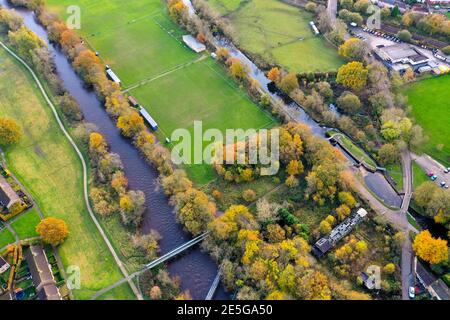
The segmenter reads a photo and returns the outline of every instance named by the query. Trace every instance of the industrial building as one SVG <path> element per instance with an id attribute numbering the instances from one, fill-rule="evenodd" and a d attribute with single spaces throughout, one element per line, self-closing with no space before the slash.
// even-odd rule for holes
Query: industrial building
<path id="1" fill-rule="evenodd" d="M 373 50 L 376 54 L 384 63 L 388 68 L 399 72 L 401 73 L 410 68 L 414 71 L 417 71 L 421 68 L 428 66 L 429 58 L 423 54 L 416 48 L 408 44 L 404 43 L 400 43 L 389 46 L 379 45 Z"/>
<path id="2" fill-rule="evenodd" d="M 317 257 L 321 257 L 325 254 L 332 248 L 342 239 L 346 236 L 353 230 L 355 226 L 362 222 L 364 218 L 368 213 L 365 209 L 361 208 L 355 213 L 351 215 L 345 220 L 333 229 L 330 234 L 318 240 L 314 245 L 312 249 L 313 254 L 317 256 Z"/>

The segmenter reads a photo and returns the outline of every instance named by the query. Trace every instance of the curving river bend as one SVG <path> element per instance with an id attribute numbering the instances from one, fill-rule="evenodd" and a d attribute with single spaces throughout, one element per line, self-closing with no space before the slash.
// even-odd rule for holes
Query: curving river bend
<path id="1" fill-rule="evenodd" d="M 146 234 L 152 229 L 157 230 L 162 237 L 160 245 L 162 255 L 188 241 L 190 237 L 176 220 L 174 211 L 162 189 L 158 187 L 158 172 L 146 163 L 137 150 L 129 141 L 123 138 L 113 122 L 109 117 L 94 92 L 85 88 L 82 81 L 77 75 L 64 54 L 48 40 L 47 32 L 41 25 L 36 22 L 34 14 L 26 9 L 16 8 L 14 10 L 22 16 L 27 27 L 41 37 L 48 45 L 50 50 L 54 56 L 57 71 L 66 89 L 79 103 L 87 121 L 96 125 L 111 147 L 111 151 L 120 155 L 124 165 L 124 169 L 129 181 L 130 188 L 142 190 L 146 196 L 146 204 L 147 208 L 142 225 L 142 233 Z M 201 252 L 199 248 L 195 248 L 169 262 L 168 269 L 171 275 L 179 275 L 181 280 L 181 290 L 189 290 L 194 299 L 204 299 L 217 273 L 217 266 L 207 253 Z M 260 82 L 263 90 L 273 97 L 278 95 L 269 89 L 270 81 L 260 69 L 231 43 L 224 39 L 216 39 L 218 45 L 226 47 L 230 50 L 231 55 L 237 57 L 250 68 L 251 76 Z M 369 172 L 365 179 L 368 187 L 388 204 L 393 205 L 401 203 L 401 199 L 384 178 Z M 297 109 L 297 120 L 310 126 L 313 133 L 324 138 L 327 129 L 314 120 L 295 102 L 290 102 L 289 107 Z M 213 299 L 230 299 L 229 294 L 225 292 L 223 286 L 219 286 Z M 12 9 L 6 0 L 0 0 L 0 5 Z"/>
<path id="2" fill-rule="evenodd" d="M 160 243 L 161 255 L 192 239 L 176 220 L 173 207 L 169 205 L 168 200 L 162 189 L 158 187 L 158 172 L 146 163 L 137 150 L 129 141 L 123 138 L 94 92 L 85 88 L 82 81 L 75 72 L 64 54 L 48 40 L 47 31 L 35 19 L 34 13 L 25 9 L 11 7 L 6 0 L 0 0 L 2 6 L 14 10 L 22 16 L 27 27 L 41 37 L 48 45 L 50 50 L 54 56 L 57 72 L 63 82 L 65 88 L 79 103 L 87 122 L 95 124 L 109 144 L 112 152 L 119 154 L 124 165 L 124 169 L 129 181 L 130 188 L 142 190 L 145 194 L 147 207 L 142 225 L 142 233 L 146 234 L 152 229 L 157 230 L 162 237 Z M 197 247 L 169 262 L 168 269 L 172 276 L 178 275 L 180 277 L 182 290 L 189 290 L 194 299 L 204 299 L 217 273 L 217 265 L 208 254 L 203 252 Z M 221 285 L 213 298 L 218 299 L 230 299 Z"/>

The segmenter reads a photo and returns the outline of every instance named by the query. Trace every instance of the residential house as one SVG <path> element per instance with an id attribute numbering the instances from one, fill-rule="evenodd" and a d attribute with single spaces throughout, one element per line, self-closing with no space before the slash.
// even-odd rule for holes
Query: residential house
<path id="1" fill-rule="evenodd" d="M 450 290 L 446 284 L 440 279 L 435 276 L 420 262 L 415 257 L 415 273 L 418 279 L 421 284 L 429 293 L 432 297 L 438 300 L 450 300 Z"/>
<path id="2" fill-rule="evenodd" d="M 6 207 L 8 210 L 16 203 L 21 201 L 20 197 L 18 195 L 9 184 L 5 178 L 1 175 L 0 176 L 0 206 Z"/>
<path id="3" fill-rule="evenodd" d="M 2 274 L 6 272 L 10 267 L 9 263 L 5 260 L 4 259 L 4 258 L 0 256 L 0 274 Z"/>
<path id="4" fill-rule="evenodd" d="M 43 246 L 35 245 L 30 247 L 28 251 L 27 250 L 26 258 L 32 278 L 33 283 L 35 286 L 37 294 L 39 300 L 62 300 L 61 295 L 58 288 L 57 288 L 55 279 L 54 279 L 51 267 L 48 261 Z"/>

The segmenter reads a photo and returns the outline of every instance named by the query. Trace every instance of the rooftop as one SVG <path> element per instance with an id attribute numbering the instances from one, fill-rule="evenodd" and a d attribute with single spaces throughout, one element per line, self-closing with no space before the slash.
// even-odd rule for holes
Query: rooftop
<path id="1" fill-rule="evenodd" d="M 20 198 L 17 194 L 2 175 L 0 175 L 0 203 L 9 208 L 12 204 L 20 200 Z"/>
<path id="2" fill-rule="evenodd" d="M 26 255 L 26 257 L 33 282 L 36 288 L 37 293 L 40 300 L 61 300 L 61 297 L 55 281 L 49 264 L 43 248 L 40 246 L 30 246 L 30 247 Z"/>
<path id="3" fill-rule="evenodd" d="M 431 286 L 431 287 L 436 294 L 439 300 L 450 300 L 450 290 L 444 282 L 440 279 L 438 281 L 434 282 Z"/>
<path id="4" fill-rule="evenodd" d="M 417 260 L 416 269 L 416 273 L 420 280 L 426 287 L 430 285 L 438 279 L 430 272 L 418 261 Z"/>
<path id="5" fill-rule="evenodd" d="M 182 38 L 186 45 L 187 45 L 194 51 L 198 53 L 206 50 L 206 46 L 200 42 L 195 38 L 191 35 L 184 35 Z"/>
<path id="6" fill-rule="evenodd" d="M 404 43 L 400 43 L 394 45 L 388 46 L 378 47 L 378 52 L 381 58 L 385 60 L 389 60 L 393 63 L 402 62 L 409 60 L 413 63 L 429 61 L 428 57 L 424 56 L 419 50 L 408 44 Z"/>

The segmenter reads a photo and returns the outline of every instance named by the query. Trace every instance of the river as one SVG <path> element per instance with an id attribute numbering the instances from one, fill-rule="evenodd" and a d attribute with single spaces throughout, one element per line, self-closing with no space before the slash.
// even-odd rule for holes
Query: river
<path id="1" fill-rule="evenodd" d="M 169 205 L 168 200 L 163 191 L 157 184 L 158 172 L 145 161 L 130 141 L 123 138 L 94 92 L 86 88 L 81 80 L 75 72 L 64 54 L 55 46 L 49 42 L 46 30 L 36 21 L 33 13 L 24 9 L 15 9 L 24 19 L 25 25 L 43 39 L 48 45 L 50 50 L 54 56 L 57 72 L 63 82 L 65 88 L 79 103 L 86 121 L 95 124 L 110 146 L 112 152 L 117 153 L 121 158 L 124 165 L 124 169 L 129 181 L 130 188 L 142 190 L 145 194 L 147 207 L 142 224 L 142 233 L 146 234 L 152 229 L 157 230 L 162 237 L 160 243 L 161 255 L 192 239 L 177 222 L 173 207 Z M 204 299 L 217 273 L 217 265 L 207 253 L 203 252 L 197 247 L 169 262 L 168 267 L 169 273 L 173 276 L 177 275 L 181 278 L 181 290 L 189 290 L 194 299 Z M 230 297 L 220 285 L 213 299 L 222 300 Z M 6 0 L 0 0 L 2 7 L 11 8 Z"/>
<path id="2" fill-rule="evenodd" d="M 253 62 L 227 39 L 216 37 L 216 41 L 215 45 L 219 47 L 224 47 L 228 49 L 231 56 L 240 59 L 248 68 L 250 76 L 258 81 L 261 85 L 261 89 L 275 99 L 282 99 L 285 104 L 290 108 L 295 110 L 295 120 L 308 125 L 313 133 L 323 138 L 326 138 L 326 133 L 330 128 L 323 126 L 307 114 L 301 106 L 291 99 L 281 98 L 279 95 L 277 90 L 272 90 L 272 81 L 267 78 L 264 72 L 259 69 Z M 366 186 L 380 198 L 389 206 L 394 207 L 401 207 L 402 199 L 387 181 L 382 174 L 378 172 L 374 173 L 365 170 L 364 175 L 364 179 Z M 336 148 L 340 149 L 347 158 L 351 164 L 355 164 L 355 160 L 344 150 L 338 147 Z"/>
<path id="3" fill-rule="evenodd" d="M 174 212 L 162 190 L 158 186 L 157 179 L 158 175 L 155 169 L 148 165 L 131 143 L 122 137 L 112 121 L 107 114 L 94 92 L 85 88 L 82 81 L 77 75 L 63 53 L 49 42 L 46 30 L 35 21 L 34 14 L 27 10 L 15 9 L 25 20 L 26 26 L 36 33 L 49 44 L 49 48 L 54 55 L 58 73 L 62 80 L 67 91 L 71 93 L 79 103 L 84 114 L 86 121 L 94 123 L 105 137 L 111 148 L 112 152 L 119 154 L 124 164 L 124 168 L 131 188 L 141 190 L 145 193 L 147 208 L 142 226 L 142 233 L 147 233 L 152 229 L 158 230 L 162 237 L 160 245 L 162 255 L 191 239 L 188 235 L 176 221 Z M 180 275 L 182 289 L 190 291 L 194 299 L 204 299 L 217 272 L 217 266 L 211 258 L 197 248 L 169 263 L 168 268 L 171 275 Z M 259 68 L 227 39 L 216 38 L 217 45 L 228 48 L 231 55 L 240 59 L 250 69 L 250 76 L 259 81 L 263 90 L 273 98 L 280 99 L 279 95 L 274 91 L 270 89 L 271 82 Z M 367 186 L 385 202 L 393 207 L 401 204 L 401 198 L 381 175 L 368 172 L 365 178 Z M 313 133 L 321 137 L 325 138 L 328 128 L 321 125 L 312 118 L 294 101 L 285 102 L 289 108 L 295 109 L 295 116 L 297 121 L 309 125 Z M 229 295 L 225 292 L 223 287 L 219 286 L 214 299 L 228 299 Z M 0 0 L 1 5 L 10 8 L 6 0 Z M 344 152 L 347 157 L 351 158 Z"/>

